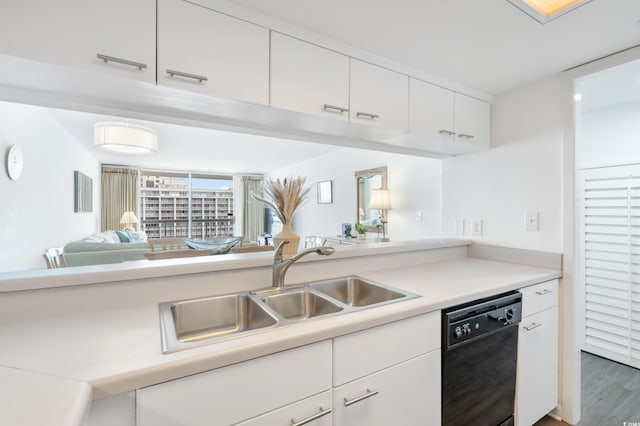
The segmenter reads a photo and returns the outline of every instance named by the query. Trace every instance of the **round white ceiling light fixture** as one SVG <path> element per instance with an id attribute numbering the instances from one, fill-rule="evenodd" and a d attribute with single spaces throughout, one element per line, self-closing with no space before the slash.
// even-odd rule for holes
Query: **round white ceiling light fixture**
<path id="1" fill-rule="evenodd" d="M 149 128 L 129 123 L 115 122 L 99 122 L 94 125 L 94 145 L 99 148 L 108 151 L 122 154 L 139 155 L 150 155 L 158 152 L 158 147 L 157 132 Z"/>

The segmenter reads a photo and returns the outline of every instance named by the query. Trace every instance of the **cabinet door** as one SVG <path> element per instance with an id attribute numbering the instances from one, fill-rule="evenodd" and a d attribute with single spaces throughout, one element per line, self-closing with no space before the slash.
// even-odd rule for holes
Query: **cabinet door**
<path id="1" fill-rule="evenodd" d="M 522 319 L 519 329 L 516 404 L 516 426 L 530 426 L 556 407 L 558 403 L 558 307 L 553 307 Z"/>
<path id="2" fill-rule="evenodd" d="M 440 351 L 437 350 L 334 389 L 334 426 L 355 426 L 424 425 L 439 425 L 441 421 L 440 358 Z"/>
<path id="3" fill-rule="evenodd" d="M 355 123 L 390 129 L 400 130 L 404 132 L 408 132 L 408 109 L 409 105 L 408 92 L 408 76 L 385 69 L 359 60 L 351 59 L 350 98 L 350 122 Z"/>
<path id="4" fill-rule="evenodd" d="M 347 121 L 349 109 L 349 57 L 284 35 L 273 31 L 271 37 L 271 106 Z"/>
<path id="5" fill-rule="evenodd" d="M 219 13 L 207 8 L 181 0 L 158 0 L 158 84 L 189 90 L 218 97 L 268 105 L 269 53 L 269 33 L 268 29 Z"/>
<path id="6" fill-rule="evenodd" d="M 415 139 L 425 141 L 425 146 L 414 146 L 439 151 L 446 151 L 454 141 L 455 128 L 454 123 L 454 92 L 422 81 L 411 78 L 410 82 L 409 127 L 410 134 L 424 136 L 424 139 Z"/>
<path id="7" fill-rule="evenodd" d="M 137 390 L 136 403 L 137 426 L 195 426 L 228 425 L 237 423 L 331 389 L 331 341 L 326 341 L 282 352 L 157 385 Z"/>
<path id="8" fill-rule="evenodd" d="M 284 407 L 235 425 L 236 426 L 285 426 L 300 425 L 304 424 L 312 426 L 332 426 L 332 412 L 331 408 L 332 400 L 332 391 L 327 391 L 293 404 Z"/>
<path id="9" fill-rule="evenodd" d="M 0 37 L 0 54 L 5 54 L 94 71 L 110 73 L 123 77 L 151 82 L 155 82 L 155 0 L 61 0 L 55 1 L 21 0 L 3 2 L 0 13 L 0 23 L 4 36 Z M 107 62 L 98 58 L 98 54 L 113 58 Z"/>
<path id="10" fill-rule="evenodd" d="M 488 149 L 490 146 L 490 105 L 486 102 L 464 95 L 456 93 L 454 102 L 455 104 L 455 126 L 456 138 L 459 143 L 465 143 L 478 148 Z"/>

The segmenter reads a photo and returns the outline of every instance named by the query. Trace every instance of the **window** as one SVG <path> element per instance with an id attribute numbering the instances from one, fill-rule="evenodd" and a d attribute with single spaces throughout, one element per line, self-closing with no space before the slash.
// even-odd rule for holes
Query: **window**
<path id="1" fill-rule="evenodd" d="M 233 181 L 231 176 L 226 176 L 177 172 L 142 171 L 140 177 L 140 215 L 141 227 L 149 238 L 180 237 L 203 239 L 233 234 Z"/>

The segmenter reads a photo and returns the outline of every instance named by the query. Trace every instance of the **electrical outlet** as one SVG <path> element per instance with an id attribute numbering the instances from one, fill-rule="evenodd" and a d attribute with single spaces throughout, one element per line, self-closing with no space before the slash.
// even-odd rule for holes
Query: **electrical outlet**
<path id="1" fill-rule="evenodd" d="M 473 219 L 472 222 L 471 228 L 471 232 L 472 236 L 481 236 L 483 232 L 483 221 L 480 219 Z"/>
<path id="2" fill-rule="evenodd" d="M 455 222 L 455 235 L 464 235 L 465 233 L 465 220 L 463 219 L 456 219 Z"/>
<path id="3" fill-rule="evenodd" d="M 524 226 L 525 231 L 539 231 L 539 219 L 538 221 L 539 213 L 537 212 L 526 212 L 525 211 Z"/>

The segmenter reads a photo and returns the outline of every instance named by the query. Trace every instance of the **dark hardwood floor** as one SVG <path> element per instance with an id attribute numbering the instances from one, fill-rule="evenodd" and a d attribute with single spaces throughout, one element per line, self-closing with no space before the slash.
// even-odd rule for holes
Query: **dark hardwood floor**
<path id="1" fill-rule="evenodd" d="M 640 370 L 583 352 L 581 369 L 582 377 L 582 416 L 578 426 L 625 426 L 625 421 L 628 426 L 640 425 Z M 565 426 L 568 424 L 546 417 L 535 424 L 535 426 Z"/>

